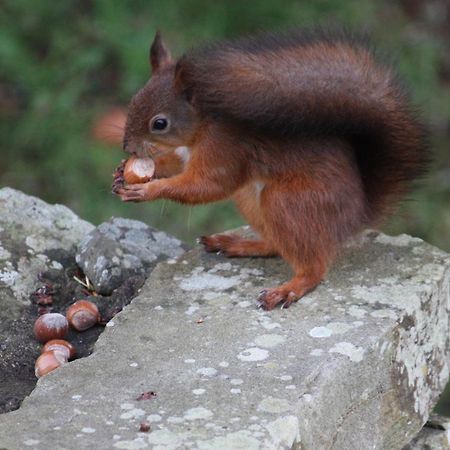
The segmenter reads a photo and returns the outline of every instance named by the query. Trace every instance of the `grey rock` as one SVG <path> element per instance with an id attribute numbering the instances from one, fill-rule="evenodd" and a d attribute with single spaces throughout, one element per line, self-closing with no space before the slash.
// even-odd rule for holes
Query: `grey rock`
<path id="1" fill-rule="evenodd" d="M 0 448 L 123 449 L 284 449 L 323 450 L 400 449 L 418 434 L 448 379 L 450 256 L 418 239 L 407 236 L 391 237 L 371 232 L 351 244 L 318 288 L 289 309 L 266 312 L 256 308 L 255 299 L 261 288 L 279 284 L 291 275 L 289 267 L 279 259 L 227 259 L 195 249 L 178 260 L 160 263 L 151 274 L 138 297 L 109 323 L 90 357 L 72 362 L 39 380 L 36 388 L 17 411 L 0 416 Z M 148 400 L 138 400 L 140 393 L 153 390 L 158 395 Z M 152 429 L 147 433 L 139 432 L 140 422 L 148 422 Z"/>
<path id="2" fill-rule="evenodd" d="M 121 218 L 112 218 L 108 221 L 103 223 L 93 230 L 80 242 L 76 257 L 77 262 L 94 286 L 97 292 L 103 295 L 109 295 L 130 276 L 135 275 L 147 274 L 157 263 L 164 259 L 177 257 L 184 253 L 186 246 L 181 241 L 166 233 L 155 229 L 139 221 Z"/>
<path id="3" fill-rule="evenodd" d="M 21 306 L 29 304 L 29 296 L 36 286 L 38 273 L 46 270 L 60 268 L 63 260 L 75 253 L 76 246 L 82 238 L 94 228 L 91 224 L 81 219 L 65 206 L 59 205 L 50 205 L 39 199 L 10 188 L 2 188 L 0 192 L 0 297 L 2 304 L 11 303 L 10 307 L 19 312 Z M 0 320 L 4 317 L 0 308 Z"/>
<path id="4" fill-rule="evenodd" d="M 409 444 L 405 446 L 402 450 L 446 450 L 450 449 L 450 418 L 441 416 L 433 415 L 420 432 Z"/>
<path id="5" fill-rule="evenodd" d="M 2 188 L 0 192 L 0 401 L 0 411 L 14 407 L 18 403 L 14 393 L 21 389 L 26 392 L 26 374 L 34 373 L 33 364 L 28 364 L 16 355 L 35 355 L 37 345 L 32 338 L 32 330 L 29 323 L 30 294 L 41 284 L 38 276 L 40 272 L 60 271 L 69 260 L 74 260 L 76 246 L 81 239 L 93 229 L 92 225 L 76 216 L 71 210 L 61 205 L 50 205 L 41 200 L 10 188 Z"/>

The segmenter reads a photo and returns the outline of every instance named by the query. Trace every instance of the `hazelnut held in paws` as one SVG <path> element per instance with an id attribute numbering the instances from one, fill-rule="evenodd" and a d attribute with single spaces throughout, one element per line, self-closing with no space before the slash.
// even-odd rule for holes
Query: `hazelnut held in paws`
<path id="1" fill-rule="evenodd" d="M 286 307 L 316 287 L 345 241 L 365 228 L 377 225 L 410 189 L 412 182 L 424 173 L 428 159 L 424 129 L 392 67 L 380 60 L 366 40 L 341 32 L 297 30 L 288 33 L 266 34 L 210 44 L 191 51 L 174 60 L 158 32 L 150 49 L 151 78 L 131 101 L 125 129 L 123 147 L 126 152 L 141 157 L 151 157 L 155 163 L 155 178 L 140 184 L 117 184 L 114 192 L 124 201 L 142 201 L 168 199 L 187 204 L 201 204 L 232 198 L 244 217 L 261 238 L 253 240 L 218 234 L 201 239 L 207 251 L 221 252 L 225 256 L 281 256 L 292 266 L 294 277 L 280 286 L 264 289 L 258 298 L 262 308 L 271 309 L 280 304 Z"/>

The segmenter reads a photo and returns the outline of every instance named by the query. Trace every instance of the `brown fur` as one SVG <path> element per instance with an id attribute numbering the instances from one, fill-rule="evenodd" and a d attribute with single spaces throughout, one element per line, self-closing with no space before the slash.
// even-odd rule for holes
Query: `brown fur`
<path id="1" fill-rule="evenodd" d="M 296 275 L 289 283 L 262 292 L 261 301 L 268 310 L 281 302 L 288 305 L 312 289 L 319 283 L 343 242 L 363 228 L 378 222 L 410 187 L 410 182 L 422 173 L 427 159 L 422 127 L 413 114 L 405 95 L 391 69 L 377 61 L 368 47 L 343 35 L 333 36 L 296 32 L 289 35 L 265 35 L 250 39 L 217 44 L 189 53 L 174 64 L 160 38 L 155 39 L 153 55 L 161 53 L 161 63 L 153 57 L 154 76 L 132 101 L 124 141 L 125 150 L 137 153 L 163 153 L 167 165 L 173 159 L 172 177 L 153 181 L 148 184 L 124 187 L 119 193 L 123 200 L 139 201 L 166 198 L 189 204 L 206 203 L 232 197 L 244 217 L 261 236 L 261 240 L 251 241 L 234 236 L 217 235 L 201 238 L 207 251 L 221 251 L 228 256 L 270 256 L 278 254 L 292 265 Z M 162 135 L 147 129 L 153 116 L 163 113 L 171 119 L 171 125 Z M 180 173 L 180 161 L 173 151 L 179 145 L 188 145 L 191 150 L 190 159 Z"/>

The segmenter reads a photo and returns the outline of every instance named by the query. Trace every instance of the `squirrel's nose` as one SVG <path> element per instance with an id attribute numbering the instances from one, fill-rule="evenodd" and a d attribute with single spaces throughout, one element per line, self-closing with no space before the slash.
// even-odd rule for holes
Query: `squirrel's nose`
<path id="1" fill-rule="evenodd" d="M 124 138 L 122 147 L 124 151 L 130 154 L 134 154 L 135 153 L 135 149 L 133 145 L 132 146 L 127 138 Z"/>

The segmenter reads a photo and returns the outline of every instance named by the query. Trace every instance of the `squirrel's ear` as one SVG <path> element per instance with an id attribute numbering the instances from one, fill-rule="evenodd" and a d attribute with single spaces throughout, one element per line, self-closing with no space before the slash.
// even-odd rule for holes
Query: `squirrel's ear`
<path id="1" fill-rule="evenodd" d="M 172 58 L 170 52 L 162 39 L 160 31 L 157 31 L 154 38 L 153 42 L 150 48 L 149 56 L 150 64 L 152 68 L 152 72 L 154 73 L 165 66 L 166 66 L 172 62 Z"/>

